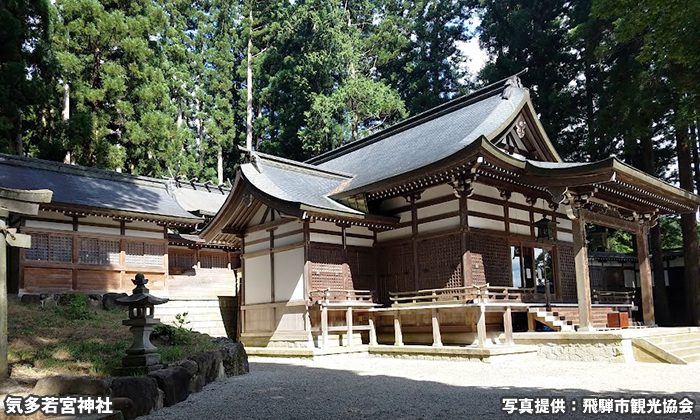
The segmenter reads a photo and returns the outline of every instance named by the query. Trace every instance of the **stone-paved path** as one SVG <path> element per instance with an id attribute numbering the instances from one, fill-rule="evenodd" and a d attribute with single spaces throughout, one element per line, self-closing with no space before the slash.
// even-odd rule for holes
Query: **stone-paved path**
<path id="1" fill-rule="evenodd" d="M 577 362 L 557 362 L 541 359 L 493 364 L 474 362 L 410 360 L 367 357 L 334 357 L 316 361 L 305 361 L 289 359 L 252 359 L 249 374 L 209 385 L 200 393 L 194 394 L 178 405 L 160 410 L 145 419 L 192 419 L 196 420 L 249 419 L 499 419 L 534 418 L 591 419 L 635 418 L 652 419 L 700 419 L 700 363 L 684 366 L 636 363 L 624 364 Z M 629 416 L 610 414 L 589 415 L 581 413 L 582 398 L 590 396 L 610 397 L 615 399 L 646 398 L 690 398 L 697 406 L 691 414 Z M 567 402 L 566 414 L 553 415 L 508 415 L 500 408 L 503 396 L 525 398 L 548 397 L 564 397 Z M 577 400 L 577 411 L 572 413 L 572 400 Z"/>

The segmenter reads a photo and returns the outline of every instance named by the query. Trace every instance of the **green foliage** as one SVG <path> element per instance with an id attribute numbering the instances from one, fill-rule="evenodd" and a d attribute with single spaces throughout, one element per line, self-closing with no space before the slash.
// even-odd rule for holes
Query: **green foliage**
<path id="1" fill-rule="evenodd" d="M 87 307 L 88 297 L 83 293 L 76 293 L 68 297 L 66 303 L 55 307 L 56 312 L 69 320 L 89 320 L 94 319 L 94 315 L 88 306 Z"/>
<path id="2" fill-rule="evenodd" d="M 182 329 L 186 329 L 191 331 L 191 328 L 188 328 L 185 326 L 191 324 L 191 321 L 187 320 L 188 312 L 183 312 L 185 313 L 179 313 L 175 315 L 175 319 L 174 324 L 177 328 Z"/>
<path id="3" fill-rule="evenodd" d="M 190 330 L 180 327 L 162 324 L 160 324 L 154 328 L 152 335 L 152 339 L 157 339 L 171 346 L 185 345 L 190 344 L 193 340 L 194 333 Z"/>

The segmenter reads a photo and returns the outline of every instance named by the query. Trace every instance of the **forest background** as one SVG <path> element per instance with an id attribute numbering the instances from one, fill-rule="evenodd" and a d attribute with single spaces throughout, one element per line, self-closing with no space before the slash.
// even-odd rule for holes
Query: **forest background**
<path id="1" fill-rule="evenodd" d="M 697 40 L 700 2 L 683 0 L 198 0 L 3 0 L 0 6 L 0 148 L 2 152 L 151 176 L 183 176 L 221 183 L 232 177 L 243 158 L 242 146 L 300 161 L 359 138 L 467 92 L 529 68 L 520 78 L 529 89 L 545 129 L 565 161 L 594 161 L 612 156 L 690 191 L 700 191 L 698 110 L 700 102 L 700 44 Z M 698 226 L 696 215 L 662 219 L 651 235 L 652 253 L 683 247 L 687 256 L 697 255 Z M 476 38 L 487 59 L 478 71 L 471 72 L 464 44 Z M 628 253 L 635 246 L 632 236 L 613 231 L 609 249 Z"/>

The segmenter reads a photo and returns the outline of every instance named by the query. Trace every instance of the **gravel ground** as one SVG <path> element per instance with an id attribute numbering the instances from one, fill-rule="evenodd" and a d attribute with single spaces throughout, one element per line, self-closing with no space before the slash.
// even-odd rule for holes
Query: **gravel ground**
<path id="1" fill-rule="evenodd" d="M 566 414 L 535 415 L 536 418 L 589 418 L 700 419 L 700 363 L 684 366 L 636 363 L 623 364 L 576 362 L 558 362 L 541 359 L 493 364 L 474 362 L 409 360 L 388 358 L 336 356 L 315 361 L 251 358 L 250 374 L 211 384 L 200 393 L 191 395 L 187 400 L 143 418 L 150 419 L 337 419 L 375 418 L 380 419 L 508 419 L 534 417 L 517 413 L 510 415 L 502 410 L 501 397 L 535 398 L 540 397 L 564 397 L 567 402 Z M 582 398 L 589 396 L 619 398 L 688 398 L 696 404 L 692 414 L 638 415 L 601 414 L 593 415 L 581 413 Z M 572 413 L 572 400 L 577 400 L 577 411 Z"/>

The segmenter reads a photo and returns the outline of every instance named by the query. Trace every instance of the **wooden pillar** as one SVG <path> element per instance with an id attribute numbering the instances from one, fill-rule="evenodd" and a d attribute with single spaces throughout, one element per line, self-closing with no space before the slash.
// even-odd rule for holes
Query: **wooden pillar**
<path id="1" fill-rule="evenodd" d="M 577 299 L 579 311 L 579 331 L 585 332 L 594 330 L 591 318 L 591 293 L 585 230 L 585 219 L 580 216 L 572 220 L 575 272 L 577 288 Z"/>
<path id="2" fill-rule="evenodd" d="M 7 283 L 7 254 L 6 237 L 5 233 L 0 232 L 0 381 L 9 377 L 8 362 L 8 322 L 7 318 L 8 314 Z M 7 221 L 10 213 L 0 208 L 0 227 L 5 229 L 7 225 Z"/>
<path id="3" fill-rule="evenodd" d="M 485 347 L 486 339 L 486 326 L 485 311 L 485 307 L 482 303 L 478 307 L 479 313 L 478 311 L 477 330 L 477 337 L 478 341 L 477 345 L 481 348 Z"/>
<path id="4" fill-rule="evenodd" d="M 462 276 L 463 286 L 466 287 L 473 285 L 472 273 L 471 256 L 469 246 L 469 238 L 468 207 L 467 196 L 466 192 L 462 192 L 459 197 L 460 230 L 460 244 L 462 271 Z"/>
<path id="5" fill-rule="evenodd" d="M 377 339 L 376 327 L 375 322 L 375 317 L 374 313 L 371 313 L 369 317 L 369 345 L 376 345 L 378 344 Z"/>
<path id="6" fill-rule="evenodd" d="M 431 309 L 432 321 L 433 345 L 434 346 L 439 347 L 443 346 L 443 342 L 442 344 L 440 329 L 438 315 L 438 311 L 435 307 Z"/>
<path id="7" fill-rule="evenodd" d="M 403 340 L 400 319 L 400 313 L 397 309 L 394 314 L 394 320 L 395 344 L 396 346 L 400 346 L 404 345 Z"/>
<path id="8" fill-rule="evenodd" d="M 328 348 L 328 309 L 326 305 L 322 304 L 321 307 L 321 321 L 322 343 L 322 348 Z"/>
<path id="9" fill-rule="evenodd" d="M 348 307 L 346 313 L 347 336 L 347 340 L 346 342 L 348 347 L 352 347 L 354 343 L 353 336 L 353 316 L 352 307 Z"/>
<path id="10" fill-rule="evenodd" d="M 418 219 L 416 201 L 420 199 L 420 193 L 414 193 L 410 195 L 409 199 L 411 207 L 411 217 L 412 235 L 411 239 L 412 249 L 413 274 L 414 290 L 419 290 L 419 280 L 418 247 L 418 243 L 417 239 L 418 233 Z"/>
<path id="11" fill-rule="evenodd" d="M 513 337 L 512 314 L 511 306 L 507 306 L 503 316 L 504 330 L 505 339 L 506 345 L 513 345 L 514 343 Z"/>
<path id="12" fill-rule="evenodd" d="M 649 256 L 649 251 L 648 234 L 649 228 L 644 224 L 636 234 L 637 252 L 639 267 L 641 294 L 644 324 L 648 326 L 656 325 L 655 320 L 652 279 L 651 268 L 651 264 Z"/>

